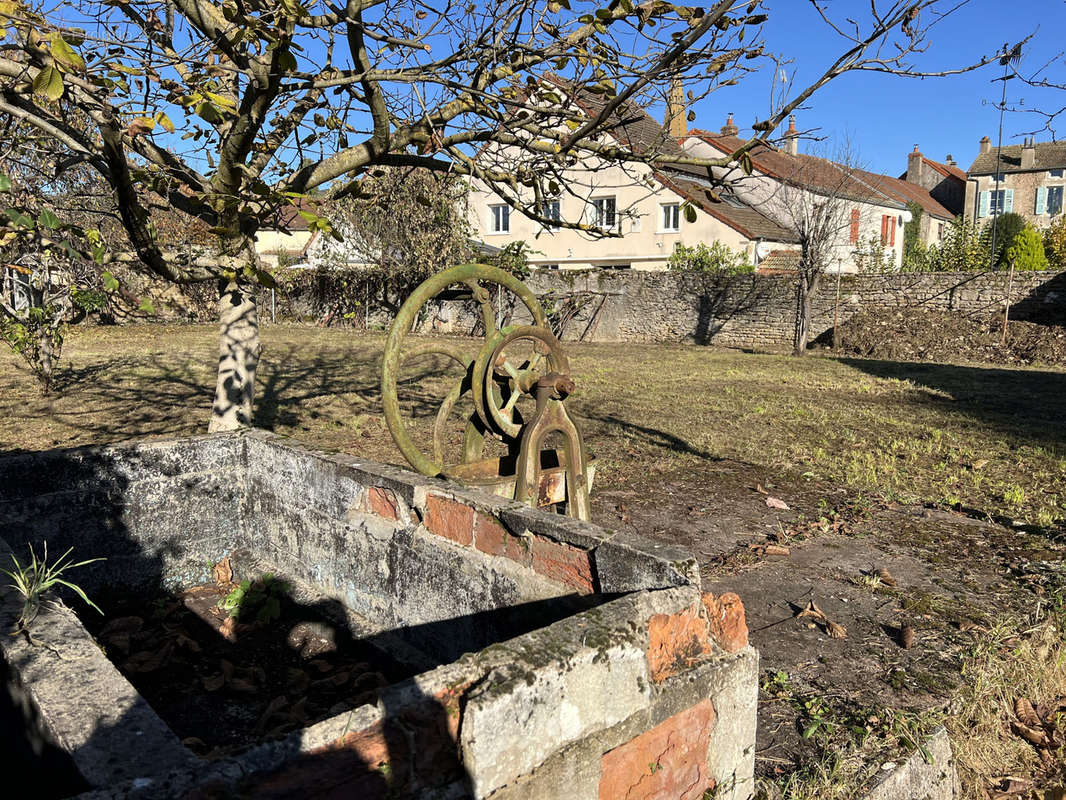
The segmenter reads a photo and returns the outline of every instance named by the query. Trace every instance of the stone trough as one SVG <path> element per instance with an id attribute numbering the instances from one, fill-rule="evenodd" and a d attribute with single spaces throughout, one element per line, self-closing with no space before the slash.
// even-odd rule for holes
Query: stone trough
<path id="1" fill-rule="evenodd" d="M 607 800 L 618 798 L 748 798 L 752 792 L 757 692 L 757 654 L 747 643 L 742 606 L 736 596 L 702 594 L 696 562 L 688 553 L 431 479 L 348 456 L 323 454 L 265 432 L 237 433 L 0 457 L 0 566 L 46 541 L 54 555 L 73 545 L 76 559 L 107 557 L 69 576 L 90 593 L 111 587 L 185 586 L 208 580 L 213 562 L 240 552 L 284 576 L 305 596 L 331 599 L 340 626 L 407 666 L 413 677 L 382 689 L 375 704 L 358 706 L 277 739 L 213 761 L 194 756 L 123 677 L 65 605 L 46 606 L 33 625 L 33 637 L 0 635 L 8 693 L 0 713 L 5 731 L 4 753 L 26 753 L 21 767 L 48 776 L 53 797 L 379 797 Z M 20 610 L 17 595 L 5 587 L 0 602 L 0 624 L 10 630 Z"/>

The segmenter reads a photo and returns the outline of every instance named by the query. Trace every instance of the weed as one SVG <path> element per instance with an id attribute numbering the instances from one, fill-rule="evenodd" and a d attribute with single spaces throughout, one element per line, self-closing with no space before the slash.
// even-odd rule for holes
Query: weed
<path id="1" fill-rule="evenodd" d="M 1026 501 L 1026 492 L 1024 488 L 1015 484 L 1010 484 L 1004 488 L 1002 496 L 1005 503 L 1012 507 L 1016 508 L 1022 506 Z"/>
<path id="2" fill-rule="evenodd" d="M 39 560 L 31 544 L 29 545 L 30 559 L 26 565 L 21 564 L 12 552 L 13 570 L 0 569 L 5 574 L 15 582 L 9 585 L 23 597 L 22 611 L 16 623 L 16 631 L 26 630 L 38 614 L 42 595 L 57 585 L 65 586 L 73 591 L 87 604 L 102 614 L 101 609 L 92 602 L 81 587 L 62 578 L 63 574 L 69 570 L 102 560 L 102 558 L 95 558 L 73 563 L 68 559 L 73 548 L 70 548 L 52 564 L 48 563 L 47 541 L 43 546 L 43 555 Z"/>
<path id="3" fill-rule="evenodd" d="M 265 624 L 279 618 L 281 614 L 281 599 L 288 594 L 289 588 L 287 582 L 277 579 L 272 573 L 265 573 L 262 577 L 253 581 L 245 580 L 233 588 L 219 604 L 219 608 L 229 612 L 234 619 L 253 619 L 258 623 Z"/>

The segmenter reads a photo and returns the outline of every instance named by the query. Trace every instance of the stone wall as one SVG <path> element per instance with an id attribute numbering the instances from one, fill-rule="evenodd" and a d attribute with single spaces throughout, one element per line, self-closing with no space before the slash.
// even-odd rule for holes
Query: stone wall
<path id="1" fill-rule="evenodd" d="M 38 743 L 62 755 L 83 800 L 233 796 L 546 800 L 563 797 L 579 800 L 674 798 L 697 800 L 712 788 L 722 800 L 744 800 L 752 795 L 759 656 L 748 644 L 742 603 L 736 595 L 702 593 L 695 559 L 686 551 L 654 544 L 631 532 L 616 532 L 353 456 L 325 454 L 259 430 L 238 433 L 0 457 L 0 562 L 32 545 L 75 546 L 75 558 L 108 557 L 78 570 L 77 580 L 93 593 L 105 582 L 117 587 L 157 580 L 180 583 L 207 579 L 213 561 L 224 555 L 253 567 L 240 578 L 276 570 L 310 608 L 344 605 L 350 632 L 413 667 L 411 677 L 382 689 L 377 699 L 214 762 L 194 756 L 109 661 L 66 606 L 46 604 L 33 624 L 36 641 L 0 634 L 0 664 L 11 669 L 7 690 Z M 0 627 L 9 630 L 21 608 L 12 589 L 0 585 Z"/>
<path id="2" fill-rule="evenodd" d="M 553 291 L 559 298 L 569 295 L 583 305 L 580 311 L 565 325 L 563 340 L 663 342 L 691 342 L 738 347 L 787 346 L 792 340 L 795 317 L 795 278 L 785 275 L 749 275 L 721 278 L 681 273 L 592 271 L 579 273 L 537 272 L 527 282 L 539 296 Z M 840 297 L 837 305 L 835 276 L 825 276 L 815 300 L 811 339 L 832 328 L 836 308 L 841 323 L 858 312 L 898 308 L 915 308 L 981 314 L 1002 310 L 1008 287 L 1007 273 L 917 273 L 842 275 L 840 281 Z M 1015 273 L 1011 294 L 1013 319 L 1066 323 L 1066 272 Z"/>

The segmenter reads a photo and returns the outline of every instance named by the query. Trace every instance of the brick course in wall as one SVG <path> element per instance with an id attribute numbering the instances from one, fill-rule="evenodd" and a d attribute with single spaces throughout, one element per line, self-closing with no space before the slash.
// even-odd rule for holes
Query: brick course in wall
<path id="1" fill-rule="evenodd" d="M 688 273 L 592 271 L 584 272 L 537 272 L 526 281 L 538 295 L 591 292 L 586 306 L 568 323 L 563 340 L 662 342 L 691 342 L 738 347 L 790 345 L 795 322 L 796 278 L 786 275 L 752 275 L 718 278 Z M 825 275 L 813 305 L 812 340 L 832 327 L 835 307 L 841 322 L 862 311 L 912 307 L 976 315 L 1001 310 L 1007 294 L 1007 273 L 916 273 L 841 275 L 838 306 L 836 275 Z M 1013 319 L 1066 320 L 1066 272 L 1015 273 L 1011 293 Z"/>

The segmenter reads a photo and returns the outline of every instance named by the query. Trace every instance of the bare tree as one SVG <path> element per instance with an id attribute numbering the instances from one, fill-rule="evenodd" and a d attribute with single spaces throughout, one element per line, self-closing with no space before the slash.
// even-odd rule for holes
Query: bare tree
<path id="1" fill-rule="evenodd" d="M 609 163 L 661 163 L 684 158 L 655 148 L 635 147 L 599 136 L 627 104 L 661 102 L 671 81 L 682 77 L 696 99 L 751 74 L 766 57 L 760 30 L 771 2 L 720 0 L 702 9 L 659 0 L 613 0 L 605 5 L 567 0 L 510 0 L 501 3 L 435 4 L 409 0 L 4 0 L 0 5 L 7 35 L 0 49 L 0 113 L 33 125 L 55 144 L 55 172 L 89 166 L 106 181 L 132 248 L 110 248 L 102 263 L 134 263 L 174 283 L 216 282 L 221 330 L 218 371 L 210 430 L 250 424 L 255 373 L 260 351 L 254 291 L 256 282 L 271 283 L 255 255 L 255 233 L 284 206 L 296 203 L 312 228 L 331 234 L 326 202 L 357 192 L 365 173 L 380 166 L 414 166 L 482 178 L 518 205 L 518 187 L 533 187 L 534 200 L 521 209 L 532 217 L 568 162 L 595 156 Z M 757 139 L 766 139 L 785 116 L 825 83 L 850 70 L 871 70 L 911 76 L 945 73 L 920 69 L 914 57 L 925 50 L 939 23 L 963 4 L 957 0 L 877 1 L 834 20 L 821 0 L 809 0 L 841 39 L 841 48 L 812 83 L 796 89 L 755 126 Z M 215 236 L 214 247 L 204 253 L 175 248 L 154 226 L 155 200 L 207 225 Z M 482 169 L 474 161 L 475 150 L 490 142 L 511 146 L 523 156 L 511 164 Z M 585 114 L 563 94 L 607 97 L 596 114 Z M 564 77 L 568 91 L 538 90 L 551 70 Z M 322 190 L 321 203 L 308 196 Z"/>
<path id="2" fill-rule="evenodd" d="M 799 257 L 796 267 L 796 314 L 793 343 L 793 356 L 803 356 L 807 350 L 812 319 L 812 302 L 826 273 L 833 267 L 839 270 L 845 260 L 850 261 L 875 213 L 871 211 L 870 203 L 891 203 L 860 177 L 855 156 L 848 145 L 843 145 L 833 159 L 811 156 L 795 157 L 795 169 L 780 189 L 781 197 L 778 206 L 783 213 L 784 224 L 795 232 L 799 241 Z M 891 224 L 896 225 L 894 213 Z"/>

